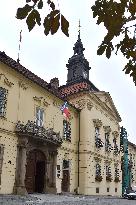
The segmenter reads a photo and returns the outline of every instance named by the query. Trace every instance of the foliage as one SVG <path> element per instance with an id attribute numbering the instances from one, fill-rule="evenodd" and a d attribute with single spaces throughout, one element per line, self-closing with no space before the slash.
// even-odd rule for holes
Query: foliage
<path id="1" fill-rule="evenodd" d="M 16 16 L 17 18 L 18 19 L 23 20 L 21 19 L 26 19 L 26 23 L 28 27 L 29 31 L 31 31 L 37 23 L 40 27 L 41 23 L 41 16 L 39 10 L 41 10 L 46 2 L 47 6 L 48 5 L 51 11 L 50 12 L 47 16 L 45 16 L 43 24 L 44 28 L 44 32 L 46 36 L 50 33 L 53 35 L 54 34 L 57 32 L 60 26 L 63 33 L 67 36 L 69 36 L 68 30 L 69 26 L 69 22 L 66 19 L 60 12 L 60 10 L 57 10 L 55 5 L 53 1 L 51 0 L 26 0 L 26 4 L 24 7 L 20 8 L 18 8 Z"/>
<path id="2" fill-rule="evenodd" d="M 127 74 L 128 74 L 132 77 L 135 84 L 136 86 L 136 0 L 96 0 L 94 5 L 92 6 L 93 16 L 95 19 L 97 16 L 97 23 L 99 26 L 102 22 L 107 30 L 107 33 L 97 51 L 97 55 L 101 55 L 105 52 L 107 58 L 110 58 L 112 52 L 114 51 L 116 55 L 120 50 L 124 56 L 128 59 L 128 63 L 125 66 L 123 70 Z M 115 43 L 115 39 L 117 40 L 122 39 L 119 43 Z M 120 38 L 115 38 L 118 37 Z"/>

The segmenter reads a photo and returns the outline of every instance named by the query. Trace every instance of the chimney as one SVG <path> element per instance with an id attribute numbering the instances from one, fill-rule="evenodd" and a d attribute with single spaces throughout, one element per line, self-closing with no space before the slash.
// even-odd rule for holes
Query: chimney
<path id="1" fill-rule="evenodd" d="M 55 77 L 56 78 L 54 78 L 50 80 L 50 84 L 51 88 L 56 89 L 54 90 L 58 90 L 59 86 L 59 79 Z"/>

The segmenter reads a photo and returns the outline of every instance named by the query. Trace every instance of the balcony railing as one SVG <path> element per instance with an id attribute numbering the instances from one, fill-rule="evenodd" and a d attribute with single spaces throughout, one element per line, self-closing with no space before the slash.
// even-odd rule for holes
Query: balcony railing
<path id="1" fill-rule="evenodd" d="M 38 126 L 35 122 L 28 120 L 29 121 L 25 124 L 24 124 L 19 121 L 17 123 L 15 129 L 15 131 L 18 135 L 23 136 L 25 135 L 26 136 L 34 138 L 38 140 L 42 140 L 47 142 L 50 143 L 57 144 L 55 145 L 60 146 L 62 143 L 62 138 L 60 136 L 60 132 L 56 133 L 57 132 L 54 132 L 52 128 L 46 129 L 43 127 Z"/>

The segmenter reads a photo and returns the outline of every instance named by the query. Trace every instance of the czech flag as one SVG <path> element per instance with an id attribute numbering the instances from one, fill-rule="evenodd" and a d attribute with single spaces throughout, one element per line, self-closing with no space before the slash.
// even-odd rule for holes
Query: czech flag
<path id="1" fill-rule="evenodd" d="M 70 112 L 68 107 L 68 103 L 66 102 L 61 106 L 60 110 L 61 110 L 63 114 L 67 121 L 68 120 L 70 119 Z"/>

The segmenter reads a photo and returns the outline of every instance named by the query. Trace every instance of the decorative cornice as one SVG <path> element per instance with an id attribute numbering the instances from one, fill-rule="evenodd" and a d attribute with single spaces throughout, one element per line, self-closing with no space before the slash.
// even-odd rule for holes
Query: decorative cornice
<path id="1" fill-rule="evenodd" d="M 110 133 L 111 131 L 111 130 L 110 126 L 103 126 L 105 133 Z"/>
<path id="2" fill-rule="evenodd" d="M 28 88 L 27 84 L 22 81 L 19 81 L 18 83 L 20 87 L 24 90 L 26 90 Z"/>
<path id="3" fill-rule="evenodd" d="M 93 119 L 94 126 L 100 128 L 102 125 L 102 121 L 99 119 Z"/>
<path id="4" fill-rule="evenodd" d="M 117 138 L 119 135 L 120 134 L 116 131 L 113 131 L 112 133 L 115 138 Z"/>
<path id="5" fill-rule="evenodd" d="M 15 84 L 11 82 L 10 82 L 6 76 L 5 75 L 1 73 L 0 75 L 0 79 L 1 79 L 3 75 L 3 82 L 9 87 L 13 87 L 11 86 Z"/>

